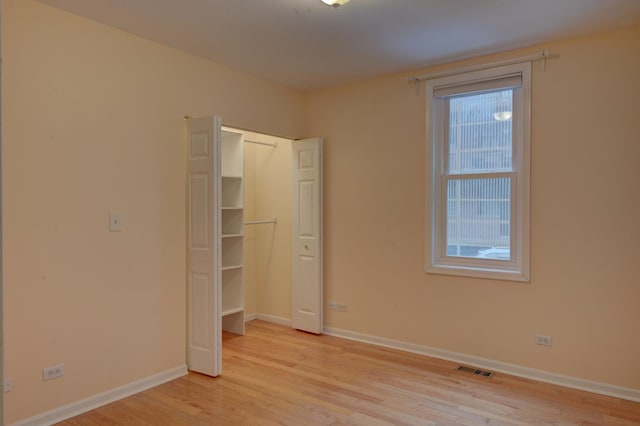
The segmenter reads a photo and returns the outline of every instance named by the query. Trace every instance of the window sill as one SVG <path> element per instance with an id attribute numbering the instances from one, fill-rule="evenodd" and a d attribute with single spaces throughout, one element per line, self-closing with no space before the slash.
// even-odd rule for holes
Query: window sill
<path id="1" fill-rule="evenodd" d="M 489 279 L 520 282 L 530 282 L 529 276 L 521 271 L 490 268 L 468 267 L 445 265 L 429 265 L 425 270 L 426 273 L 431 274 L 447 275 L 468 277 L 485 279 Z"/>

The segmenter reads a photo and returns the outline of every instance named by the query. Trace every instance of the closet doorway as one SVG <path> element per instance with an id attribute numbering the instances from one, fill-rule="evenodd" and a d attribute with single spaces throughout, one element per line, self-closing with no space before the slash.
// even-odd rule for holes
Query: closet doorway
<path id="1" fill-rule="evenodd" d="M 244 322 L 256 318 L 290 324 L 295 328 L 314 333 L 322 333 L 322 141 L 318 139 L 290 140 L 222 126 L 219 117 L 204 117 L 188 120 L 187 143 L 188 174 L 187 179 L 187 302 L 187 362 L 190 370 L 216 376 L 222 373 L 222 330 L 244 335 Z"/>

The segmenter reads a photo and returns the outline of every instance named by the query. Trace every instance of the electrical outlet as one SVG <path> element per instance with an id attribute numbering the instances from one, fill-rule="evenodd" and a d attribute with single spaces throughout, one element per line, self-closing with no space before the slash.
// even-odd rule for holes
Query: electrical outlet
<path id="1" fill-rule="evenodd" d="M 347 306 L 348 305 L 335 302 L 328 302 L 328 304 L 327 306 L 329 310 L 332 310 L 342 312 L 346 312 L 347 310 Z"/>
<path id="2" fill-rule="evenodd" d="M 346 312 L 347 310 L 347 306 L 348 305 L 344 304 L 337 303 L 336 306 L 336 310 L 340 312 Z"/>
<path id="3" fill-rule="evenodd" d="M 548 346 L 552 346 L 552 338 L 551 336 L 537 335 L 535 337 L 535 343 L 538 345 Z"/>
<path id="4" fill-rule="evenodd" d="M 12 389 L 12 379 L 10 378 L 8 378 L 4 380 L 4 392 L 7 393 L 11 391 Z"/>
<path id="5" fill-rule="evenodd" d="M 43 381 L 46 381 L 54 379 L 60 377 L 64 375 L 64 366 L 65 365 L 61 364 L 59 365 L 43 369 Z"/>

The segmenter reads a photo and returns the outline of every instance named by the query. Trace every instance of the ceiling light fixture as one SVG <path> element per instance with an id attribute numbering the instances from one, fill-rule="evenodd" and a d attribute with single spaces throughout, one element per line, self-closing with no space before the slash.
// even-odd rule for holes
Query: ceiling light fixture
<path id="1" fill-rule="evenodd" d="M 346 4 L 349 0 L 321 0 L 322 2 L 335 8 L 337 8 L 341 6 L 342 5 Z"/>
<path id="2" fill-rule="evenodd" d="M 512 117 L 512 111 L 501 111 L 497 112 L 494 112 L 493 115 L 494 119 L 501 122 L 510 120 Z"/>

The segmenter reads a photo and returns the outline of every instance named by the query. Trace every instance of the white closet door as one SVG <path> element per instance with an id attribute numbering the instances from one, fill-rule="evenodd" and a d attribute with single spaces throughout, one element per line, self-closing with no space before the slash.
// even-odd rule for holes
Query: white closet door
<path id="1" fill-rule="evenodd" d="M 322 260 L 322 139 L 307 139 L 292 142 L 293 181 L 292 196 L 293 209 L 292 214 L 292 233 L 293 237 L 292 252 L 292 327 L 301 330 L 317 334 L 323 333 L 323 282 L 322 273 L 323 269 Z"/>
<path id="2" fill-rule="evenodd" d="M 220 218 L 218 213 L 220 200 L 220 155 L 221 123 L 219 117 L 192 118 L 189 122 L 187 154 L 188 158 L 188 218 L 188 305 L 187 362 L 190 370 L 213 376 L 219 375 L 221 371 L 221 334 L 220 313 L 221 309 L 220 284 L 220 234 Z"/>

